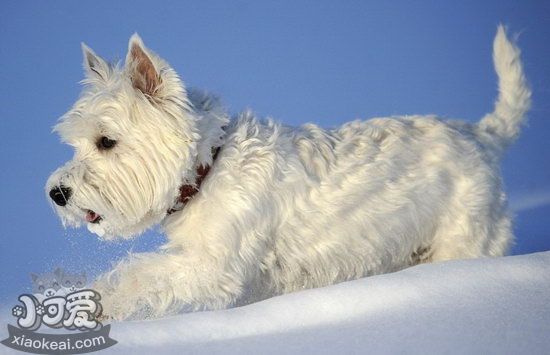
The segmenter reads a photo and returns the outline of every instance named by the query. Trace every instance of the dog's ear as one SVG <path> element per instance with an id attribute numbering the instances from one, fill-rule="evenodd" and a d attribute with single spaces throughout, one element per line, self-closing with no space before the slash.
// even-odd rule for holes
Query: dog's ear
<path id="1" fill-rule="evenodd" d="M 130 38 L 128 52 L 126 59 L 126 69 L 134 87 L 135 88 L 148 96 L 153 97 L 161 82 L 160 77 L 148 52 L 138 34 L 136 33 Z"/>
<path id="2" fill-rule="evenodd" d="M 105 80 L 109 72 L 109 65 L 90 48 L 84 43 L 81 43 L 82 50 L 83 54 L 83 65 L 86 77 L 89 79 L 96 79 Z"/>

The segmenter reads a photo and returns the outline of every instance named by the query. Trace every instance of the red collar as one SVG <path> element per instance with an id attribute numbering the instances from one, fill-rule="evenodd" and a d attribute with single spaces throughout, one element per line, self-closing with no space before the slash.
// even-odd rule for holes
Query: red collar
<path id="1" fill-rule="evenodd" d="M 211 166 L 206 166 L 200 165 L 197 169 L 196 179 L 194 185 L 188 184 L 181 185 L 179 189 L 180 194 L 179 195 L 176 204 L 172 208 L 167 211 L 168 216 L 169 215 L 177 211 L 181 210 L 190 199 L 198 192 L 203 181 L 206 177 L 210 170 Z M 212 149 L 213 153 L 212 158 L 212 165 L 213 165 L 217 157 L 220 150 L 220 146 Z"/>

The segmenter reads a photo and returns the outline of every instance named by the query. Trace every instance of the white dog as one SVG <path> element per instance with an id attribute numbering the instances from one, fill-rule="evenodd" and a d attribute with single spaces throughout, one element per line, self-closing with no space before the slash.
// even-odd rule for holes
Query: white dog
<path id="1" fill-rule="evenodd" d="M 351 122 L 328 131 L 310 123 L 295 129 L 245 111 L 232 120 L 214 97 L 197 91 L 187 91 L 172 67 L 145 46 L 137 35 L 131 37 L 124 67 L 108 64 L 83 44 L 85 75 L 83 95 L 55 127 L 62 140 L 75 148 L 75 158 L 53 173 L 45 187 L 65 225 L 78 226 L 85 222 L 90 230 L 107 239 L 134 236 L 161 223 L 169 241 L 158 253 L 134 254 L 97 280 L 94 286 L 102 295 L 105 314 L 115 319 L 156 317 L 189 310 L 219 309 L 255 301 L 274 295 L 401 269 L 419 263 L 451 259 L 504 255 L 512 240 L 511 224 L 499 171 L 499 161 L 505 148 L 517 137 L 531 100 L 516 46 L 507 39 L 504 28 L 499 27 L 494 43 L 494 61 L 499 80 L 499 95 L 494 110 L 477 124 L 442 120 L 433 116 L 402 116 Z"/>

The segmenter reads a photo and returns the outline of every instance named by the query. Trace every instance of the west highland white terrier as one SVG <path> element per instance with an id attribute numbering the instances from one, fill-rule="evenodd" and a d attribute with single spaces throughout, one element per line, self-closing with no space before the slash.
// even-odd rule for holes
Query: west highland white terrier
<path id="1" fill-rule="evenodd" d="M 101 294 L 104 313 L 114 319 L 157 317 L 185 311 L 221 309 L 253 302 L 270 296 L 398 270 L 420 263 L 452 259 L 504 255 L 512 240 L 511 222 L 498 165 L 505 148 L 517 137 L 530 103 L 530 92 L 523 74 L 519 49 L 509 41 L 501 25 L 494 41 L 494 62 L 499 81 L 499 94 L 493 111 L 476 124 L 441 119 L 434 116 L 402 116 L 353 121 L 333 129 L 324 129 L 310 123 L 294 129 L 269 119 L 259 119 L 247 110 L 232 119 L 216 98 L 199 90 L 187 90 L 172 67 L 144 45 L 137 33 L 131 37 L 124 66 L 109 64 L 84 45 L 85 90 L 72 109 L 61 118 L 54 129 L 75 151 L 74 158 L 52 174 L 45 188 L 64 224 L 77 227 L 83 224 L 104 239 L 132 237 L 160 223 L 169 240 L 158 252 L 133 254 L 96 280 L 93 286 Z"/>

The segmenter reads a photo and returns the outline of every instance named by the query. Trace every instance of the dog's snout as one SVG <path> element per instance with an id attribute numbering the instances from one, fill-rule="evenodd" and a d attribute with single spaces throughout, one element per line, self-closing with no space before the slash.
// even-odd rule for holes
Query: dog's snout
<path id="1" fill-rule="evenodd" d="M 50 190 L 49 194 L 50 198 L 58 205 L 61 206 L 65 206 L 67 203 L 72 193 L 72 191 L 69 187 L 61 186 L 57 186 Z"/>

